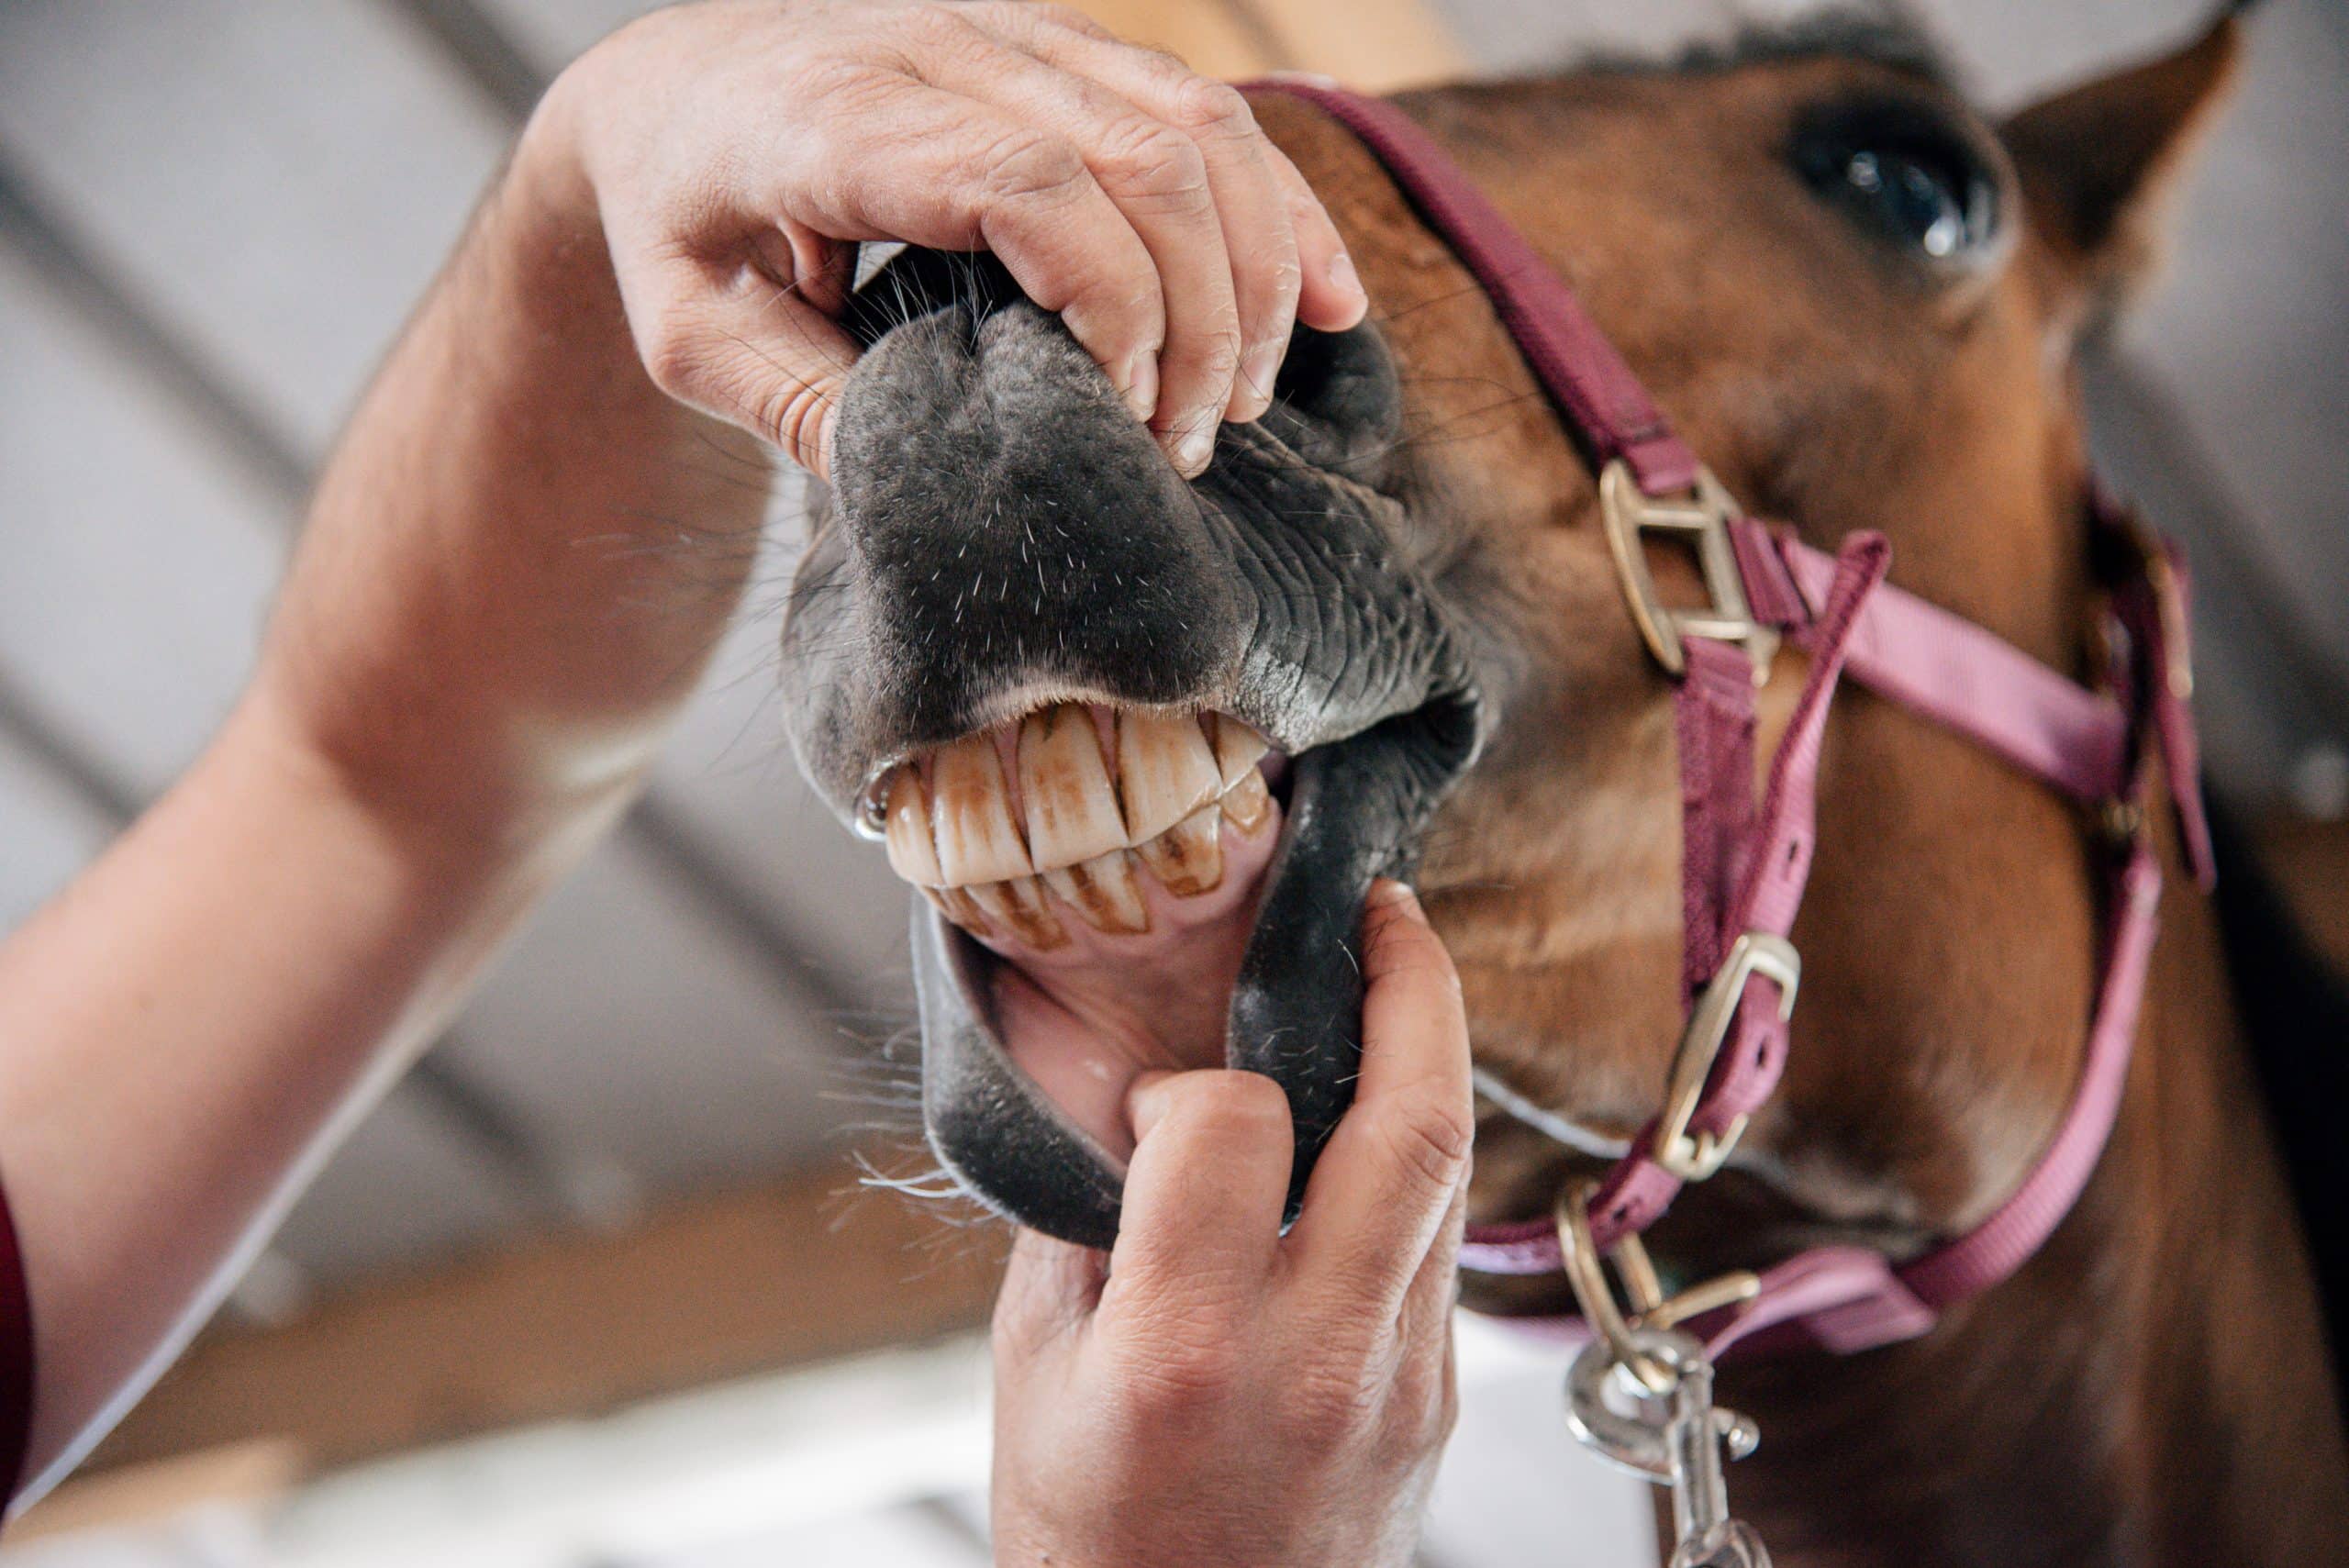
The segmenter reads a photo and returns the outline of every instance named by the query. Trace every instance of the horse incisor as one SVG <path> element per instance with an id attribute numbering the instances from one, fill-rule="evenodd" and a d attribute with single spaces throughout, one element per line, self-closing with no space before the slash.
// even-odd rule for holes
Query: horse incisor
<path id="1" fill-rule="evenodd" d="M 2086 670 L 2092 604 L 2082 527 L 2087 461 L 2074 356 L 2145 271 L 2177 168 L 2224 94 L 2238 44 L 2224 22 L 2187 49 L 1991 122 L 1898 37 L 1798 32 L 1664 68 L 1621 66 L 1413 94 L 1403 101 L 1575 289 L 1694 448 L 1743 505 L 1825 548 L 1864 528 L 1890 537 L 1893 579 L 2064 671 Z M 1849 1358 L 1796 1354 L 1725 1365 L 1721 1396 L 1759 1420 L 1764 1446 L 1732 1473 L 1735 1499 L 1785 1564 L 2349 1562 L 2349 1464 L 2310 1262 L 2246 1064 L 2209 903 L 2175 873 L 2120 1126 L 2083 1200 L 2033 1262 L 1920 1340 Z M 1037 587 L 1023 614 L 1064 628 L 1174 612 L 1115 595 L 1159 547 L 1131 529 L 1174 507 L 1238 517 L 1254 473 L 1319 472 L 1333 506 L 1357 505 L 1462 633 L 1480 706 L 1483 750 L 1426 827 L 1417 882 L 1462 971 L 1482 1071 L 1600 1138 L 1626 1136 L 1653 1112 L 1677 1027 L 1678 823 L 1668 691 L 1626 615 L 1598 520 L 1594 482 L 1484 295 L 1352 135 L 1304 104 L 1266 98 L 1257 115 L 1327 201 L 1360 264 L 1400 399 L 1395 425 L 1352 442 L 1230 430 L 1193 496 L 1153 477 L 1111 427 L 1036 417 L 1003 440 L 1084 468 L 1122 507 L 1116 571 Z M 2088 1018 L 2100 916 L 2092 822 L 2041 784 L 1908 711 L 1853 692 L 1830 724 L 1811 889 L 1795 932 L 1805 975 L 1785 1082 L 1724 1173 L 1684 1195 L 1650 1240 L 1693 1277 L 1840 1238 L 1908 1256 L 1983 1218 L 2028 1168 L 2071 1095 Z M 837 800 L 874 768 L 1062 697 L 1236 711 L 1293 753 L 1318 738 L 1207 655 L 1141 670 L 1080 628 L 1069 667 L 999 628 L 954 640 L 966 610 L 884 637 L 904 610 L 875 583 L 902 493 L 860 478 L 905 456 L 857 434 L 937 385 L 939 361 L 883 351 L 850 382 L 836 516 L 817 537 L 785 651 L 796 699 L 952 679 L 962 707 L 794 715 L 803 757 Z M 1478 1129 L 1475 1218 L 1534 1216 L 1589 1162 L 1493 1108 Z M 1049 326 L 994 319 L 955 340 L 979 373 L 1014 359 L 1073 384 L 1091 368 L 1037 348 Z M 914 509 L 929 519 L 1019 507 L 973 461 Z M 1556 1310 L 1558 1281 L 1476 1279 L 1467 1298 L 1490 1311 Z M 1253 613 L 1195 593 L 1180 634 L 1212 642 L 1221 615 L 1257 627 L 1275 575 L 1251 580 Z M 1765 756 L 1801 676 L 1789 652 L 1763 695 Z M 1119 982 L 1027 962 L 1054 995 Z M 939 641 L 955 668 L 857 670 L 857 657 L 918 662 Z M 1328 619 L 1344 631 L 1356 590 L 1328 590 Z M 999 655 L 1017 665 L 982 692 L 971 672 Z"/>

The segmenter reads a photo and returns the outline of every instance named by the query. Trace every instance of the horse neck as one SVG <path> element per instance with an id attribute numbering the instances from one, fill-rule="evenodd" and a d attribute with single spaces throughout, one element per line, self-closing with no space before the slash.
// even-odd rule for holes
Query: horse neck
<path id="1" fill-rule="evenodd" d="M 1731 1500 L 1789 1568 L 1865 1563 L 2255 1564 L 2349 1562 L 2349 1466 L 2310 1268 L 2232 1018 L 2209 902 L 2185 889 L 2172 893 L 2121 1123 L 2087 1193 L 2046 1248 L 2011 1281 L 1953 1313 L 1926 1339 L 1833 1364 L 1805 1358 L 1725 1371 L 1721 1396 L 1759 1422 L 1763 1448 L 1730 1473 Z"/>

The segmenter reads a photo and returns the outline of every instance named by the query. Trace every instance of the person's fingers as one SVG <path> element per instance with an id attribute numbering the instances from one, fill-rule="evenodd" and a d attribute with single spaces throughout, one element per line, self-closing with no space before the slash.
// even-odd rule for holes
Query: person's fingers
<path id="1" fill-rule="evenodd" d="M 1252 1073 L 1216 1070 L 1161 1075 L 1139 1084 L 1129 1101 L 1139 1140 L 1125 1182 L 1120 1225 L 1099 1318 L 1163 1328 L 1178 1326 L 1187 1315 L 1195 1330 L 1244 1313 L 1260 1296 L 1276 1254 L 1293 1153 L 1293 1135 L 1286 1096 L 1273 1080 Z"/>
<path id="2" fill-rule="evenodd" d="M 1018 115 L 1076 147 L 1098 184 L 1139 234 L 1157 270 L 1166 318 L 1165 342 L 1158 357 L 1159 395 L 1150 422 L 1179 471 L 1196 476 L 1212 456 L 1215 428 L 1232 392 L 1241 328 L 1227 239 L 1231 215 L 1219 209 L 1230 195 L 1199 137 L 1090 75 L 992 41 L 923 62 L 924 76 L 935 84 Z M 1091 49 L 1110 48 L 1055 30 L 1053 34 Z M 1286 214 L 1273 209 L 1286 229 Z"/>
<path id="3" fill-rule="evenodd" d="M 829 476 L 833 420 L 840 385 L 859 351 L 852 339 L 823 312 L 746 260 L 718 265 L 678 257 L 652 267 L 622 271 L 623 297 L 641 358 L 652 381 L 674 398 L 761 435 L 793 462 L 822 477 Z"/>
<path id="4" fill-rule="evenodd" d="M 1029 44 L 1042 58 L 1100 80 L 1153 117 L 1187 135 L 1201 153 L 1230 268 L 1240 341 L 1237 365 L 1228 396 L 1206 421 L 1210 438 L 1213 418 L 1253 419 L 1270 405 L 1274 382 L 1296 317 L 1301 273 L 1291 195 L 1274 161 L 1279 156 L 1258 127 L 1246 98 L 1236 88 L 1197 74 L 1171 55 L 1048 25 L 1036 28 Z"/>
<path id="5" fill-rule="evenodd" d="M 1453 1310 L 1457 1296 L 1457 1257 L 1464 1229 L 1468 1188 L 1464 1181 L 1458 1184 L 1431 1247 L 1406 1287 L 1400 1307 L 1397 1339 L 1403 1356 L 1432 1354 L 1433 1339 L 1439 1335 L 1448 1340 Z"/>
<path id="6" fill-rule="evenodd" d="M 1078 1327 L 1094 1311 L 1107 1273 L 1107 1255 L 1022 1228 L 1018 1231 L 993 1314 L 994 1338 L 998 1355 L 1033 1356 L 1042 1345 Z"/>
<path id="7" fill-rule="evenodd" d="M 1288 203 L 1298 251 L 1300 286 L 1296 317 L 1308 326 L 1323 331 L 1344 331 L 1360 323 L 1368 312 L 1368 297 L 1346 247 L 1322 202 L 1286 154 L 1268 142 L 1270 160 Z"/>
<path id="8" fill-rule="evenodd" d="M 1072 140 L 989 105 L 904 78 L 863 83 L 847 102 L 815 105 L 789 164 L 828 171 L 818 187 L 785 190 L 777 204 L 807 228 L 845 239 L 892 239 L 947 250 L 991 250 L 1034 304 L 1057 314 L 1142 417 L 1157 406 L 1158 359 L 1167 327 L 1158 266 L 1131 222 L 1094 177 L 1085 155 Z M 872 135 L 875 122 L 890 127 L 886 139 Z"/>
<path id="9" fill-rule="evenodd" d="M 1461 987 L 1451 960 L 1407 886 L 1383 881 L 1374 886 L 1364 917 L 1362 958 L 1366 984 L 1363 1012 L 1363 1055 L 1355 1098 L 1316 1164 L 1288 1248 L 1296 1267 L 1308 1274 L 1334 1277 L 1394 1307 L 1438 1244 L 1467 1178 L 1474 1123 L 1469 1051 Z"/>

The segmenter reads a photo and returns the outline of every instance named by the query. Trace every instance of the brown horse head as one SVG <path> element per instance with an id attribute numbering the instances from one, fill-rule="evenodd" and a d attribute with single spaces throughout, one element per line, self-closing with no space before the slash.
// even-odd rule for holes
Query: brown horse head
<path id="1" fill-rule="evenodd" d="M 785 644 L 795 741 L 818 785 L 930 895 L 917 909 L 929 1129 L 941 1158 L 1016 1218 L 1093 1244 L 1114 1233 L 1125 1084 L 1141 1067 L 1232 1062 L 1282 1081 L 1308 1157 L 1345 1102 L 1359 984 L 1346 948 L 1370 876 L 1411 868 L 1462 969 L 1492 1111 L 1478 1140 L 1478 1215 L 1525 1217 L 1653 1113 L 1678 1024 L 1678 823 L 1667 681 L 1643 651 L 1600 531 L 1593 476 L 1482 293 L 1353 136 L 1304 104 L 1264 99 L 1259 116 L 1331 206 L 1374 298 L 1373 322 L 1340 337 L 1299 329 L 1265 418 L 1225 429 L 1207 473 L 1181 481 L 1063 329 L 982 265 L 909 254 L 864 293 L 870 346 L 842 397 L 832 504 L 798 578 Z M 2087 659 L 2086 458 L 2071 360 L 2081 338 L 2143 269 L 2165 179 L 2217 96 L 2235 50 L 2225 24 L 2187 50 L 1994 123 L 1971 107 L 1905 34 L 1850 28 L 1776 34 L 1661 69 L 1620 66 L 1415 95 L 1403 102 L 1566 279 L 1706 462 L 1743 506 L 1829 549 L 1855 528 L 1889 536 L 1895 580 L 2065 671 Z M 2088 1014 L 2098 914 L 2083 820 L 2041 784 L 1905 712 L 1855 695 L 1840 705 L 1826 743 L 1819 860 L 1798 937 L 1807 975 L 1787 1078 L 1709 1198 L 1664 1239 L 1703 1262 L 1765 1260 L 1827 1234 L 1905 1252 L 1985 1213 L 2026 1168 L 2068 1095 Z M 1802 677 L 1788 651 L 1762 696 L 1765 747 Z M 1683 562 L 1657 562 L 1667 594 L 1695 592 Z"/>

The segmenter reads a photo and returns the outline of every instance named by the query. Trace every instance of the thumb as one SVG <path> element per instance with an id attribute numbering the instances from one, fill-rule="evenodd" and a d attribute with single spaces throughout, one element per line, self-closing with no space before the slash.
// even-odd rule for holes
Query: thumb
<path id="1" fill-rule="evenodd" d="M 1275 1261 L 1293 1153 L 1290 1111 L 1281 1088 L 1269 1078 L 1247 1071 L 1202 1070 L 1158 1074 L 1129 1095 L 1130 1114 L 1141 1137 L 1127 1173 L 1111 1273 L 1120 1283 L 1119 1303 L 1164 1308 L 1191 1301 L 1203 1291 L 1226 1292 L 1244 1282 L 1252 1291 Z"/>
<path id="2" fill-rule="evenodd" d="M 629 299 L 629 314 L 640 353 L 654 383 L 676 400 L 751 431 L 820 478 L 829 479 L 839 391 L 860 350 L 838 324 L 792 289 L 780 286 L 758 268 L 744 264 L 724 272 L 695 261 L 679 261 L 662 270 L 646 300 Z"/>

